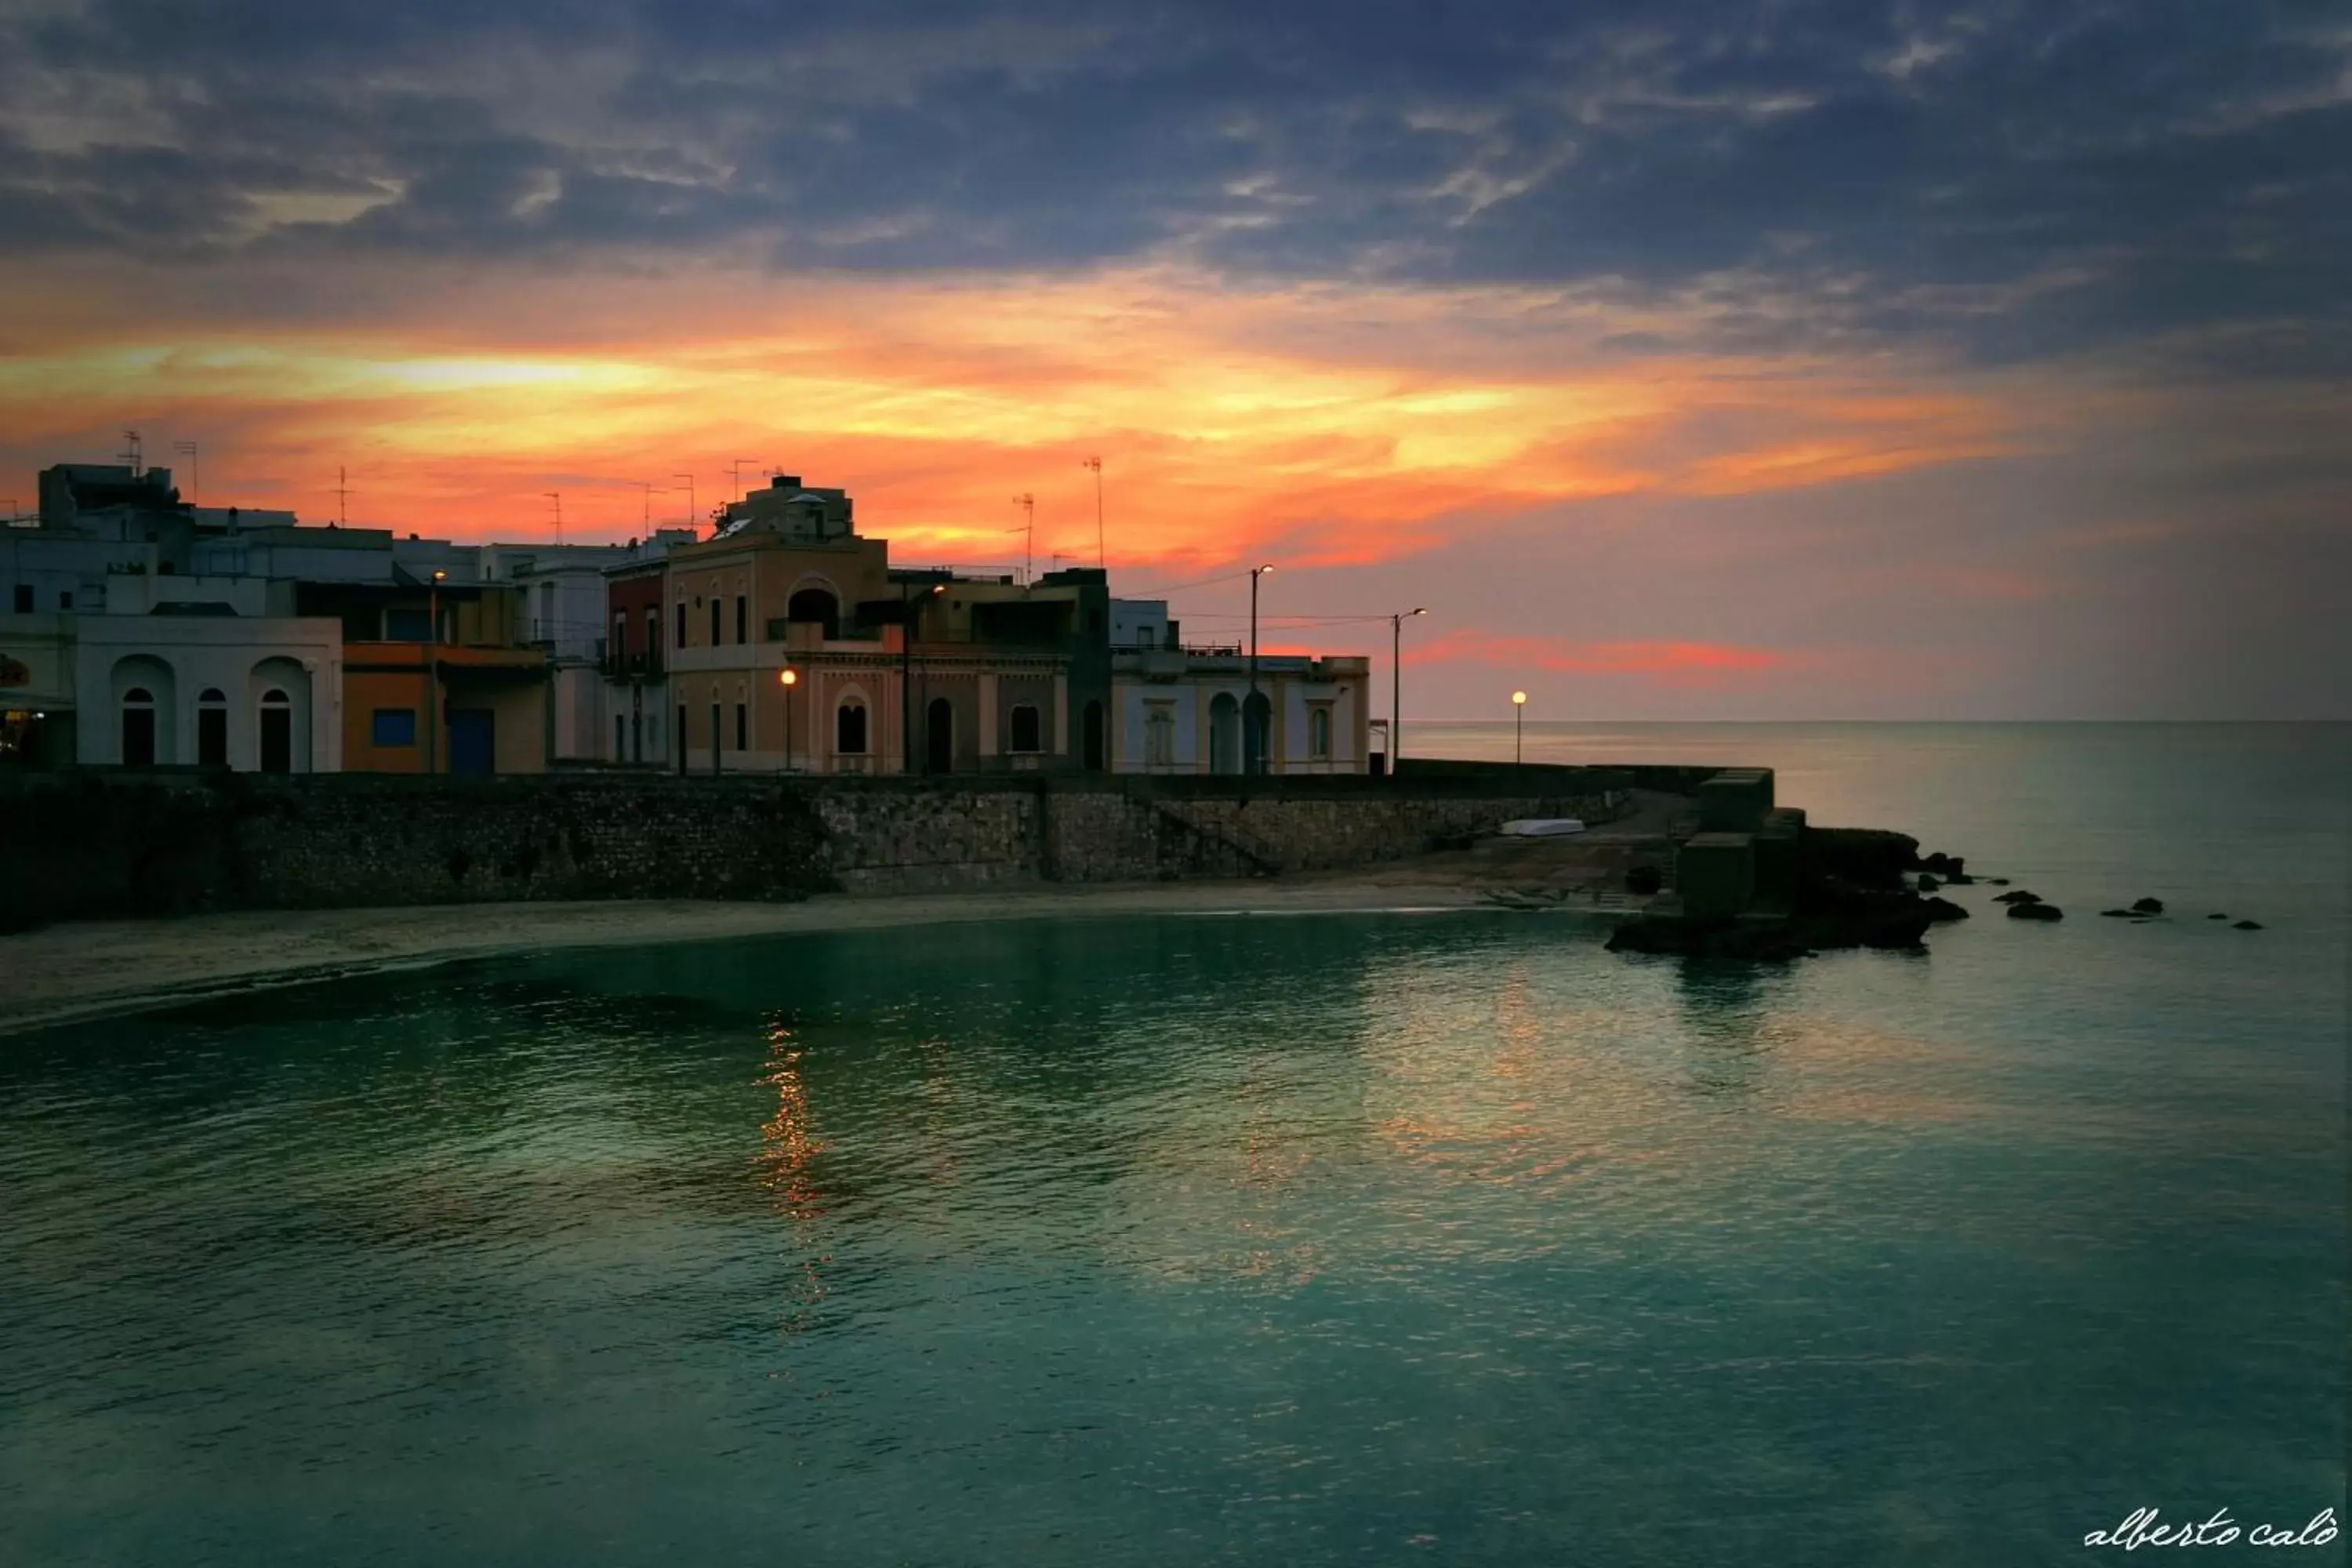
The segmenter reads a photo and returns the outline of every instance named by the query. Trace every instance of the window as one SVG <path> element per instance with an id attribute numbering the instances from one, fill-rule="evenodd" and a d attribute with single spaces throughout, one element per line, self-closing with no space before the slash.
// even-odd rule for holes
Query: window
<path id="1" fill-rule="evenodd" d="M 1174 763 L 1174 718 L 1172 702 L 1155 701 L 1148 703 L 1145 731 L 1145 763 L 1150 767 L 1172 767 Z"/>
<path id="2" fill-rule="evenodd" d="M 14 612 L 19 614 L 29 614 L 34 612 L 34 590 L 30 584 L 19 584 L 14 588 Z"/>
<path id="3" fill-rule="evenodd" d="M 1311 760 L 1325 761 L 1331 757 L 1332 712 L 1329 703 L 1310 705 L 1308 715 L 1308 753 Z"/>
<path id="4" fill-rule="evenodd" d="M 749 751 L 748 715 L 748 706 L 740 700 L 734 708 L 735 726 L 734 746 L 737 751 Z"/>
<path id="5" fill-rule="evenodd" d="M 403 747 L 415 745 L 416 741 L 416 714 L 414 709 L 376 709 L 372 711 L 371 743 L 382 747 Z"/>
<path id="6" fill-rule="evenodd" d="M 612 618 L 612 638 L 609 652 L 613 660 L 617 663 L 625 660 L 626 656 L 626 617 L 625 613 L 615 613 Z"/>
<path id="7" fill-rule="evenodd" d="M 709 602 L 709 642 L 712 647 L 720 646 L 722 637 L 721 608 L 719 599 L 715 595 Z"/>
<path id="8" fill-rule="evenodd" d="M 71 591 L 60 590 L 58 596 L 58 606 L 60 610 L 71 610 L 74 606 L 73 595 Z"/>
<path id="9" fill-rule="evenodd" d="M 1010 717 L 1010 749 L 1015 752 L 1035 752 L 1043 751 L 1040 713 L 1036 707 L 1024 704 L 1013 707 Z"/>
<path id="10" fill-rule="evenodd" d="M 429 611 L 425 607 L 388 608 L 384 615 L 384 635 L 389 641 L 425 642 L 431 638 L 431 626 Z"/>
<path id="11" fill-rule="evenodd" d="M 645 652 L 649 661 L 658 655 L 659 632 L 659 615 L 657 607 L 648 607 L 645 614 Z"/>
<path id="12" fill-rule="evenodd" d="M 614 760 L 616 763 L 627 762 L 626 744 L 626 719 L 617 713 L 614 717 Z"/>
<path id="13" fill-rule="evenodd" d="M 688 709 L 682 702 L 677 708 L 677 721 L 674 732 L 677 738 L 676 747 L 677 770 L 683 773 L 687 765 Z M 682 619 L 684 612 L 681 605 L 680 614 Z"/>
<path id="14" fill-rule="evenodd" d="M 748 596 L 738 595 L 735 599 L 735 640 L 740 645 L 748 643 Z"/>
<path id="15" fill-rule="evenodd" d="M 676 606 L 676 647 L 682 649 L 688 645 L 688 608 L 682 599 Z"/>
<path id="16" fill-rule="evenodd" d="M 121 762 L 125 766 L 144 767 L 154 765 L 156 759 L 156 713 L 153 697 L 146 688 L 132 688 L 124 692 L 121 701 Z"/>
<path id="17" fill-rule="evenodd" d="M 862 702 L 854 698 L 844 701 L 836 710 L 836 753 L 846 755 L 864 755 L 867 749 L 867 710 Z"/>

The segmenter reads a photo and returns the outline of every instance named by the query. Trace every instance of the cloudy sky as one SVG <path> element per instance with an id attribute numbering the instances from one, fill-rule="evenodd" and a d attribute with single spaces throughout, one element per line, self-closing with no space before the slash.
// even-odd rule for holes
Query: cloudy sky
<path id="1" fill-rule="evenodd" d="M 29 508 L 38 466 L 110 458 L 136 426 L 152 462 L 198 443 L 203 498 L 333 517 L 341 465 L 352 521 L 481 539 L 551 539 L 557 491 L 569 539 L 620 539 L 721 500 L 732 468 L 844 486 L 906 563 L 1019 563 L 1017 493 L 1035 496 L 1038 563 L 1095 554 L 1093 454 L 1102 458 L 1108 559 L 1122 592 L 1167 585 L 1195 637 L 1237 636 L 1249 563 L 1267 560 L 1268 645 L 1385 651 L 1388 627 L 1334 618 L 1428 605 L 1408 652 L 1408 712 L 1500 717 L 1515 685 L 1557 719 L 2352 716 L 2352 15 L 2338 5 L 2041 0 L 1972 5 L 1323 1 L 972 6 L 828 0 L 0 0 L 0 497 Z"/>

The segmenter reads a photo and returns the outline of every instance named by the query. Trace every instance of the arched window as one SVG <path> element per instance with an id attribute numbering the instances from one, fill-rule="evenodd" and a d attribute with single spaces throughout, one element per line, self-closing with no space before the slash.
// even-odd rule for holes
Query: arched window
<path id="1" fill-rule="evenodd" d="M 824 626 L 823 637 L 829 641 L 839 637 L 839 604 L 834 594 L 822 587 L 807 587 L 793 593 L 788 600 L 786 620 L 793 623 L 818 623 Z"/>
<path id="2" fill-rule="evenodd" d="M 836 710 L 835 752 L 844 755 L 864 755 L 867 749 L 867 710 L 861 700 L 851 698 L 844 700 Z"/>
<path id="3" fill-rule="evenodd" d="M 124 766 L 148 767 L 155 764 L 156 712 L 152 694 L 146 687 L 132 687 L 123 693 L 121 712 L 121 761 Z"/>
<path id="4" fill-rule="evenodd" d="M 208 687 L 199 694 L 197 715 L 197 762 L 201 766 L 228 766 L 226 698 L 223 690 Z"/>
<path id="5" fill-rule="evenodd" d="M 1310 758 L 1316 760 L 1328 760 L 1331 754 L 1332 713 L 1329 706 L 1318 704 L 1310 708 L 1308 715 L 1308 751 Z"/>
<path id="6" fill-rule="evenodd" d="M 1014 705 L 1010 713 L 1010 750 L 1014 752 L 1036 752 L 1044 751 L 1040 710 L 1034 705 Z"/>

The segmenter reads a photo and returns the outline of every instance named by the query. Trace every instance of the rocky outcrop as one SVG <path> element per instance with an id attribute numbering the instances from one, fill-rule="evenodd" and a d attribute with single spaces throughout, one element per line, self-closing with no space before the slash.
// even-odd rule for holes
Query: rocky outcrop
<path id="1" fill-rule="evenodd" d="M 2164 913 L 2165 907 L 2161 900 L 2152 897 L 2144 897 L 2136 900 L 2131 906 L 2131 911 L 2137 914 L 2150 915 Z"/>
<path id="2" fill-rule="evenodd" d="M 1995 902 L 2015 906 L 2038 903 L 2042 901 L 2039 895 L 2025 889 L 2017 889 L 1996 896 Z"/>
<path id="3" fill-rule="evenodd" d="M 2063 911 L 2059 907 L 2037 900 L 2031 902 L 2011 903 L 2008 912 L 2010 919 L 2042 921 L 2056 921 L 2063 919 Z"/>
<path id="4" fill-rule="evenodd" d="M 2251 920 L 2240 920 L 2234 923 L 2231 929 L 2248 931 L 2257 931 L 2265 929 L 2261 923 Z"/>

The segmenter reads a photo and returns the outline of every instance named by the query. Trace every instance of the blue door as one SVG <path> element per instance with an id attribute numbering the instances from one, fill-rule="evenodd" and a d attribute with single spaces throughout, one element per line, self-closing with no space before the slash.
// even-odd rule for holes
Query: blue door
<path id="1" fill-rule="evenodd" d="M 451 710 L 447 717 L 450 743 L 450 772 L 460 774 L 488 774 L 494 772 L 495 742 L 494 713 L 488 710 Z"/>

